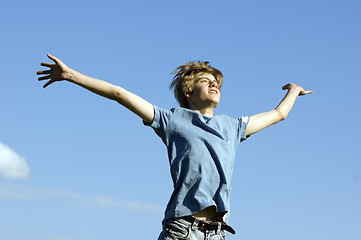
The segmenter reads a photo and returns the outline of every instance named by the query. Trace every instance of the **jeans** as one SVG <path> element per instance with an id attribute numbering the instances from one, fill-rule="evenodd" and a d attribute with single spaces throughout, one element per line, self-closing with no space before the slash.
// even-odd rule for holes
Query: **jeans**
<path id="1" fill-rule="evenodd" d="M 219 230 L 209 230 L 211 231 L 200 229 L 196 226 L 196 222 L 192 224 L 189 222 L 181 218 L 176 219 L 168 219 L 163 222 L 163 230 L 159 236 L 158 240 L 176 240 L 180 239 L 185 240 L 226 240 L 225 231 Z"/>

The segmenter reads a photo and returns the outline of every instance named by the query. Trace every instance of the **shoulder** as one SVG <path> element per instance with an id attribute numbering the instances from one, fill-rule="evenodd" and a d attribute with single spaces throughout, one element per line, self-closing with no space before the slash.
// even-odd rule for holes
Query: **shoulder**
<path id="1" fill-rule="evenodd" d="M 215 115 L 213 116 L 215 117 L 211 118 L 217 121 L 225 122 L 236 123 L 240 120 L 238 119 L 233 117 L 225 114 L 219 114 Z"/>

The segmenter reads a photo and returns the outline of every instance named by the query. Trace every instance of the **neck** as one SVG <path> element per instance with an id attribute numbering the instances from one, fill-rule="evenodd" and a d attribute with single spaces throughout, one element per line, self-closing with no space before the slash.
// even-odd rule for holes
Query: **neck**
<path id="1" fill-rule="evenodd" d="M 210 107 L 204 108 L 199 108 L 191 107 L 190 109 L 196 112 L 209 117 L 213 117 L 214 115 L 214 108 L 208 108 Z"/>

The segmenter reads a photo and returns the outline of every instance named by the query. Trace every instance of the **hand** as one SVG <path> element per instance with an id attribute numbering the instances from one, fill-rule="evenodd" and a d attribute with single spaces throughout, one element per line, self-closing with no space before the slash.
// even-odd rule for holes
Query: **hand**
<path id="1" fill-rule="evenodd" d="M 38 80 L 40 81 L 50 79 L 47 83 L 43 86 L 44 88 L 57 81 L 68 80 L 70 80 L 71 72 L 72 74 L 72 69 L 71 69 L 67 66 L 60 60 L 54 56 L 47 54 L 48 58 L 52 60 L 56 64 L 48 63 L 41 63 L 41 66 L 44 66 L 50 68 L 49 70 L 39 71 L 38 70 L 37 75 L 45 75 L 47 76 L 39 77 Z"/>
<path id="2" fill-rule="evenodd" d="M 290 89 L 288 90 L 295 89 L 299 91 L 299 96 L 309 94 L 314 92 L 310 90 L 307 90 L 307 91 L 302 88 L 301 86 L 291 83 L 289 83 L 282 87 L 283 90 Z"/>

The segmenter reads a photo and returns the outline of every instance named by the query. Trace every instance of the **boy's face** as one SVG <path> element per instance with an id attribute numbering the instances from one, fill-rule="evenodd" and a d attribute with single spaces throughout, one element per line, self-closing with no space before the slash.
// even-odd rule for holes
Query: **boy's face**
<path id="1" fill-rule="evenodd" d="M 220 90 L 218 86 L 217 82 L 215 78 L 212 74 L 208 73 L 204 73 L 200 72 L 195 75 L 195 80 L 193 90 L 194 91 L 190 94 L 186 94 L 187 99 L 191 107 L 193 106 L 198 107 L 211 107 L 215 108 L 219 103 L 220 99 Z"/>

